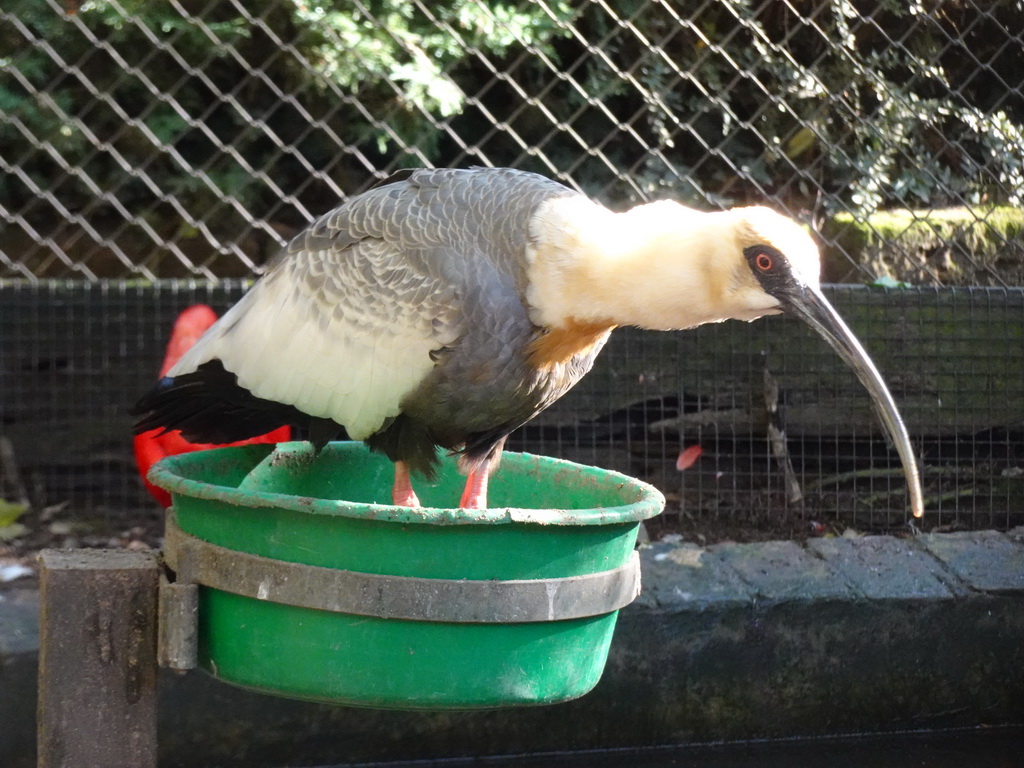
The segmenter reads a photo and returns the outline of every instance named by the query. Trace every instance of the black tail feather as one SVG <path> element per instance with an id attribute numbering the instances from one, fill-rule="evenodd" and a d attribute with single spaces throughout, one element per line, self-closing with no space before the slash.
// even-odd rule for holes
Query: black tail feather
<path id="1" fill-rule="evenodd" d="M 237 384 L 236 376 L 225 369 L 220 361 L 215 359 L 203 364 L 194 372 L 173 377 L 165 377 L 135 404 L 131 414 L 139 417 L 134 426 L 135 435 L 155 429 L 180 430 L 186 439 L 193 442 L 221 444 L 233 442 L 258 436 L 284 425 L 308 425 L 310 417 L 292 406 L 259 398 Z"/>

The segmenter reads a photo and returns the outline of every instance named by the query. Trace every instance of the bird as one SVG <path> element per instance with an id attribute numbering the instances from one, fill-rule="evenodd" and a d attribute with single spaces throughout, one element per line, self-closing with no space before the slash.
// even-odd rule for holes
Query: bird
<path id="1" fill-rule="evenodd" d="M 146 489 L 161 506 L 166 508 L 171 506 L 171 497 L 166 491 L 150 483 L 147 477 L 149 469 L 158 461 L 166 457 L 217 447 L 211 444 L 199 444 L 187 441 L 179 432 L 156 429 L 136 434 L 133 439 L 133 450 L 139 474 Z M 210 327 L 217 321 L 217 315 L 212 308 L 204 304 L 197 304 L 185 308 L 175 320 L 159 374 L 160 379 L 203 334 Z M 286 424 L 264 435 L 253 436 L 239 444 L 260 443 L 275 443 L 291 440 L 291 428 Z"/>
<path id="2" fill-rule="evenodd" d="M 179 429 L 187 439 L 214 442 L 239 440 L 288 423 L 303 425 L 316 451 L 343 433 L 394 461 L 393 505 L 419 507 L 411 476 L 435 477 L 441 448 L 455 454 L 467 480 L 458 506 L 469 509 L 486 508 L 488 479 L 497 465 L 507 436 L 555 402 L 588 372 L 614 329 L 624 325 L 669 332 L 732 319 L 747 321 L 784 312 L 800 317 L 826 339 L 866 386 L 902 460 L 915 516 L 923 510 L 918 470 L 909 437 L 892 396 L 866 351 L 820 291 L 820 255 L 812 237 L 799 223 L 761 204 L 704 212 L 668 199 L 616 211 L 561 183 L 538 174 L 510 168 L 404 169 L 346 200 L 301 231 L 271 261 L 258 281 L 135 405 L 136 430 Z"/>

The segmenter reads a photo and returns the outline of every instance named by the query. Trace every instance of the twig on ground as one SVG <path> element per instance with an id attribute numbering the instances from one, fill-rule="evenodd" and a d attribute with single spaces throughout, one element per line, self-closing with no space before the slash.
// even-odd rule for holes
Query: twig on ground
<path id="1" fill-rule="evenodd" d="M 803 499 L 803 494 L 794 470 L 786 442 L 786 437 L 778 413 L 778 384 L 765 365 L 764 372 L 764 385 L 763 390 L 765 406 L 767 417 L 767 433 L 773 454 L 784 476 L 787 501 L 791 504 L 799 504 Z"/>

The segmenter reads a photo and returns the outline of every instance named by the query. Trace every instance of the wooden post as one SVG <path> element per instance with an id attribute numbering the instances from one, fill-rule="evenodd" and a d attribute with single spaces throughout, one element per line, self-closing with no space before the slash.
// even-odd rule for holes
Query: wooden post
<path id="1" fill-rule="evenodd" d="M 157 589 L 160 570 L 156 553 L 115 550 L 44 550 L 40 555 L 41 594 L 38 723 L 38 768 L 155 768 L 157 752 L 156 716 L 157 712 Z"/>

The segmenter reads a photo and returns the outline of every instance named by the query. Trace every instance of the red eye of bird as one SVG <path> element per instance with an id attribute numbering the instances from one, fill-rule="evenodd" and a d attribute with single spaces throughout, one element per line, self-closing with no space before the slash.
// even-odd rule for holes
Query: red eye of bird
<path id="1" fill-rule="evenodd" d="M 771 256 L 763 252 L 757 255 L 755 261 L 757 268 L 762 271 L 768 271 L 772 269 L 773 265 L 773 260 Z"/>

